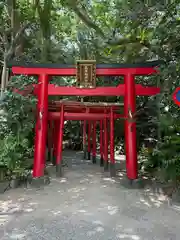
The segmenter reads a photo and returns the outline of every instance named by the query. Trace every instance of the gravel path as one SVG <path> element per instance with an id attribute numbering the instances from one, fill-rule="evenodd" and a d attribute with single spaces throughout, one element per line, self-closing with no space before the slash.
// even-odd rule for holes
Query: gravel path
<path id="1" fill-rule="evenodd" d="M 148 190 L 133 190 L 127 189 L 120 184 L 119 179 L 113 180 L 106 176 L 98 166 L 93 166 L 80 160 L 80 155 L 73 152 L 64 154 L 66 159 L 73 159 L 74 164 L 71 169 L 66 169 L 64 178 L 58 179 L 52 176 L 52 180 L 50 185 L 41 190 L 29 189 L 19 189 L 8 191 L 4 195 L 0 195 L 0 239 L 5 240 L 17 239 L 36 240 L 84 240 L 88 239 L 93 240 L 114 240 L 118 239 L 129 240 L 173 240 L 180 239 L 180 209 L 176 208 L 170 207 L 165 203 L 163 196 L 156 196 Z"/>

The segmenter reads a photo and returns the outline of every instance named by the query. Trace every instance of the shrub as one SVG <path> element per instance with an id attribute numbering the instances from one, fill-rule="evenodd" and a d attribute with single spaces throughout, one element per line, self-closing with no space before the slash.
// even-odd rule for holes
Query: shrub
<path id="1" fill-rule="evenodd" d="M 31 158 L 33 154 L 33 135 L 35 119 L 35 115 L 33 109 L 35 109 L 35 105 L 36 101 L 35 97 L 31 96 L 23 96 L 19 94 L 12 91 L 13 88 L 18 88 L 22 90 L 27 84 L 33 83 L 36 79 L 19 76 L 17 77 L 12 77 L 10 84 L 8 85 L 8 89 L 1 100 L 0 105 L 0 119 L 1 123 L 0 128 L 0 166 L 3 166 L 11 172 L 22 171 L 26 159 Z"/>

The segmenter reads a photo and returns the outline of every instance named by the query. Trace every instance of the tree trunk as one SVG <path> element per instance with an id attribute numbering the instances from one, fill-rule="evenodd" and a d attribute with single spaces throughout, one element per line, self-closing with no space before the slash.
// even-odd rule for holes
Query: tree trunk
<path id="1" fill-rule="evenodd" d="M 42 7 L 40 1 L 38 1 L 36 0 L 37 7 L 39 18 L 40 23 L 42 44 L 41 53 L 41 60 L 44 62 L 48 61 L 49 55 L 49 51 L 51 43 L 51 38 L 50 40 L 51 34 L 51 16 L 52 4 L 52 0 L 44 0 L 44 3 Z"/>
<path id="2" fill-rule="evenodd" d="M 6 58 L 4 58 L 3 69 L 2 68 L 1 81 L 1 90 L 0 97 L 2 98 L 6 85 L 6 77 L 7 73 L 6 75 L 7 71 L 7 67 Z"/>
<path id="3" fill-rule="evenodd" d="M 15 0 L 7 0 L 7 2 L 8 8 L 7 6 L 10 21 L 11 23 L 12 32 L 11 37 L 11 42 L 13 41 L 18 31 L 21 29 L 20 14 L 17 7 L 17 1 Z M 24 37 L 25 36 L 21 35 L 21 38 L 19 38 L 17 43 L 16 44 L 14 51 L 14 55 L 17 56 L 21 56 L 23 54 L 24 50 Z"/>

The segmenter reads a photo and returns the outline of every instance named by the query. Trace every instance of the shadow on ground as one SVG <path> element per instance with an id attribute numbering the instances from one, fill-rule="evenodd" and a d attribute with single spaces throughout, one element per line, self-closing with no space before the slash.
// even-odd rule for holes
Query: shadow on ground
<path id="1" fill-rule="evenodd" d="M 118 239 L 131 240 L 148 240 L 152 239 L 161 240 L 179 239 L 180 229 L 179 231 L 180 218 L 178 206 L 175 210 L 166 204 L 166 199 L 163 195 L 153 193 L 150 188 L 140 189 L 128 189 L 120 184 L 124 177 L 125 172 L 120 171 L 118 178 L 112 179 L 104 173 L 102 168 L 87 161 L 82 160 L 82 153 L 65 152 L 64 157 L 65 161 L 72 161 L 71 169 L 65 168 L 64 177 L 60 179 L 56 178 L 54 174 L 54 169 L 50 166 L 51 174 L 51 184 L 40 190 L 32 189 L 15 189 L 7 192 L 1 196 L 0 205 L 0 239 L 4 240 L 17 239 L 37 240 L 41 239 L 80 240 L 88 239 L 95 240 L 114 240 Z"/>

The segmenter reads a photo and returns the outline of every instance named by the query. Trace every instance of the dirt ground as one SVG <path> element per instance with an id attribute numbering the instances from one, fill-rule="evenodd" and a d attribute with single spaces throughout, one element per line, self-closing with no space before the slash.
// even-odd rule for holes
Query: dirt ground
<path id="1" fill-rule="evenodd" d="M 11 190 L 0 196 L 0 240 L 22 239 L 31 240 L 84 240 L 88 239 L 93 240 L 114 240 L 118 239 L 129 240 L 173 240 L 180 239 L 180 207 L 174 205 L 168 206 L 166 199 L 163 195 L 157 195 L 148 188 L 138 190 L 127 189 L 121 185 L 121 181 L 122 175 L 114 179 L 109 178 L 98 165 L 94 166 L 89 162 L 82 160 L 82 153 L 68 152 L 64 152 L 64 158 L 68 161 L 73 160 L 73 164 L 71 169 L 65 169 L 64 177 L 60 179 L 55 178 L 53 171 L 52 174 L 51 184 L 40 190 L 34 189 L 22 189 L 22 188 Z"/>

